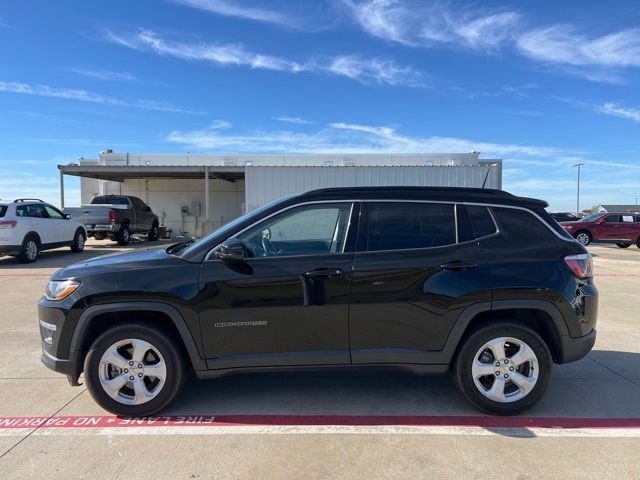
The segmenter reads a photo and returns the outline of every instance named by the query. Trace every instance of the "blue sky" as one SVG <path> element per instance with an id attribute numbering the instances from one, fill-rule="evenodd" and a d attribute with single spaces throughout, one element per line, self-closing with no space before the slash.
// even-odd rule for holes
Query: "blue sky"
<path id="1" fill-rule="evenodd" d="M 504 158 L 504 188 L 517 194 L 545 198 L 556 211 L 575 209 L 575 162 L 582 162 L 582 208 L 601 203 L 634 203 L 640 192 L 640 6 L 637 1 L 597 2 L 572 1 L 504 2 L 441 2 L 376 0 L 278 1 L 231 0 L 93 1 L 5 1 L 0 10 L 0 199 L 34 195 L 58 203 L 58 165 L 95 156 L 106 147 L 121 152 L 456 152 L 481 151 L 484 158 Z M 79 202 L 79 183 L 69 179 L 66 198 L 69 204 Z"/>

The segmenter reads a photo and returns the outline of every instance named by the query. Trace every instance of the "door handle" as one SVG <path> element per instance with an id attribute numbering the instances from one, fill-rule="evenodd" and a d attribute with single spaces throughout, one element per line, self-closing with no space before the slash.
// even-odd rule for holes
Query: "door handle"
<path id="1" fill-rule="evenodd" d="M 445 263 L 440 266 L 441 269 L 448 270 L 462 270 L 474 268 L 478 268 L 478 264 L 476 262 L 466 261 L 452 261 L 454 262 Z"/>
<path id="2" fill-rule="evenodd" d="M 329 278 L 339 276 L 343 274 L 343 270 L 339 268 L 320 268 L 313 270 L 309 271 L 304 274 L 306 277 L 315 278 Z"/>

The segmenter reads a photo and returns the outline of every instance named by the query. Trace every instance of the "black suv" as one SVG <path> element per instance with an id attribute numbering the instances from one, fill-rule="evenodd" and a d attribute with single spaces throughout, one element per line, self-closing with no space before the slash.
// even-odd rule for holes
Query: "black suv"
<path id="1" fill-rule="evenodd" d="M 583 246 L 570 237 L 545 211 L 546 203 L 496 190 L 455 188 L 376 187 L 322 189 L 282 199 L 243 216 L 196 242 L 97 258 L 56 271 L 38 305 L 43 352 L 42 361 L 77 385 L 81 371 L 93 399 L 112 413 L 135 416 L 153 414 L 168 405 L 180 391 L 189 368 L 200 378 L 212 378 L 237 372 L 326 367 L 397 367 L 420 373 L 443 373 L 450 370 L 465 397 L 476 407 L 489 413 L 512 414 L 537 402 L 548 388 L 553 363 L 572 362 L 588 354 L 596 339 L 597 292 L 592 279 L 592 259 Z"/>

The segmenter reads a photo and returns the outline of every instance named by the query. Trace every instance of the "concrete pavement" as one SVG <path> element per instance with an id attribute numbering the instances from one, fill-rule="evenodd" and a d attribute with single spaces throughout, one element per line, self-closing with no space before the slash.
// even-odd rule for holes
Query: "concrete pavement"
<path id="1" fill-rule="evenodd" d="M 187 428 L 173 427 L 164 433 L 161 429 L 22 429 L 11 431 L 0 429 L 0 467 L 3 478 L 129 478 L 133 477 L 158 478 L 374 478 L 414 477 L 483 478 L 499 475 L 505 478 L 640 478 L 640 437 L 625 436 L 625 431 L 581 437 L 570 430 L 559 429 L 550 436 L 534 429 L 512 435 L 504 429 L 425 429 L 351 428 L 337 432 L 321 428 L 259 429 L 193 432 Z M 478 416 L 478 412 L 467 405 L 448 377 L 425 378 L 402 373 L 373 372 L 357 373 L 335 372 L 307 373 L 242 374 L 204 382 L 191 380 L 179 398 L 162 415 L 233 415 L 450 416 Z M 573 364 L 557 366 L 548 395 L 525 415 L 529 417 L 575 417 L 640 419 L 640 249 L 594 246 L 597 285 L 601 293 L 598 342 L 587 358 Z M 67 249 L 43 253 L 36 264 L 24 266 L 9 258 L 0 259 L 0 285 L 2 300 L 0 355 L 9 362 L 0 371 L 0 417 L 71 416 L 106 415 L 82 387 L 71 388 L 64 378 L 42 366 L 35 305 L 51 273 L 67 263 L 122 249 L 109 242 L 91 242 L 83 254 L 70 254 Z M 146 247 L 145 242 L 129 248 Z"/>

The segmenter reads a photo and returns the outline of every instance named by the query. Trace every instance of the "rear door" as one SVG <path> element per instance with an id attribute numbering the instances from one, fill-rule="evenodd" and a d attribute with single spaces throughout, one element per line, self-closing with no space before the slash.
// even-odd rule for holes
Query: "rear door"
<path id="1" fill-rule="evenodd" d="M 61 236 L 58 225 L 50 221 L 49 216 L 43 204 L 21 204 L 16 206 L 16 214 L 20 222 L 26 223 L 25 233 L 30 232 L 36 232 L 40 239 L 42 245 L 56 243 Z"/>
<path id="2" fill-rule="evenodd" d="M 636 233 L 638 229 L 638 223 L 635 222 L 634 215 L 631 213 L 620 215 L 620 238 L 626 240 L 633 241 L 637 238 L 638 234 Z"/>
<path id="3" fill-rule="evenodd" d="M 229 368 L 243 366 L 330 364 L 346 364 L 350 363 L 349 350 L 348 298 L 354 257 L 355 231 L 351 229 L 354 203 L 339 202 L 305 204 L 288 208 L 262 221 L 236 236 L 245 249 L 245 259 L 239 263 L 228 263 L 217 258 L 213 251 L 202 264 L 198 302 L 203 342 L 209 368 Z"/>
<path id="4" fill-rule="evenodd" d="M 434 352 L 441 350 L 459 314 L 470 304 L 491 301 L 491 279 L 485 259 L 477 241 L 471 238 L 465 206 L 450 203 L 374 201 L 363 202 L 351 292 L 350 315 L 350 343 L 353 363 L 431 363 Z"/>

